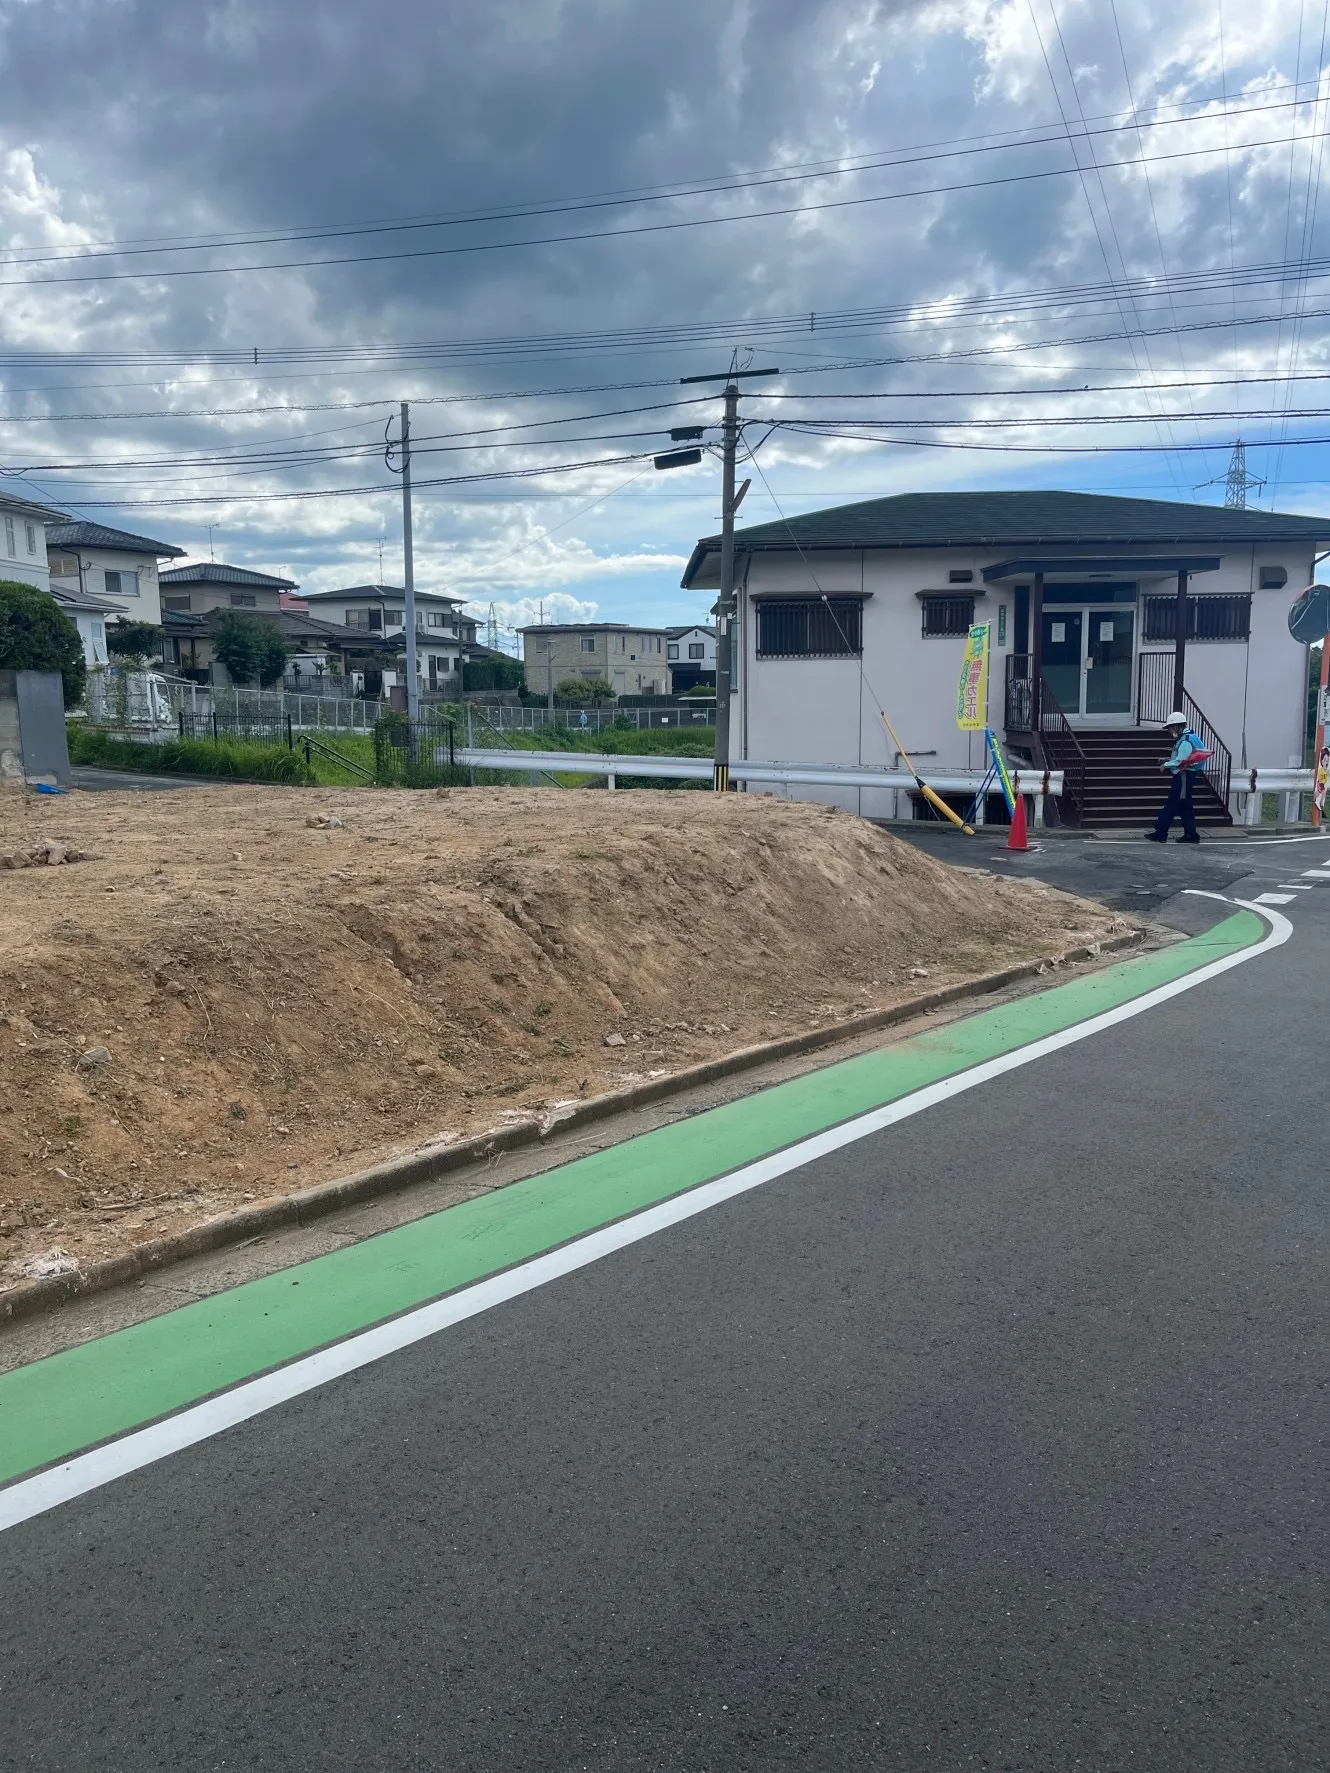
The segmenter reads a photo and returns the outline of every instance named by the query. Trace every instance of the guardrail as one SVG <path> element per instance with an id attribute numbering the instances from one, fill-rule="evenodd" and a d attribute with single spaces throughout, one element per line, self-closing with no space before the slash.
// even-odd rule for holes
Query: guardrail
<path id="1" fill-rule="evenodd" d="M 478 769 L 523 770 L 603 776 L 613 788 L 618 776 L 629 776 L 710 781 L 714 772 L 711 758 L 522 750 L 498 751 L 459 746 L 454 753 L 456 763 Z M 819 786 L 917 791 L 916 778 L 908 772 L 868 766 L 801 764 L 741 760 L 730 763 L 730 778 L 756 785 Z M 1062 793 L 1064 782 L 1062 770 L 1011 770 L 1014 791 L 1034 796 L 1036 824 L 1042 823 L 1044 799 Z M 987 777 L 981 770 L 929 771 L 927 783 L 939 793 L 975 794 Z"/>
<path id="2" fill-rule="evenodd" d="M 1235 820 L 1249 826 L 1259 826 L 1262 822 L 1262 799 L 1265 794 L 1280 794 L 1284 797 L 1283 820 L 1287 823 L 1300 823 L 1302 796 L 1311 792 L 1314 785 L 1314 771 L 1310 768 L 1270 768 L 1254 767 L 1246 770 L 1234 769 L 1231 780 L 1229 801 Z"/>

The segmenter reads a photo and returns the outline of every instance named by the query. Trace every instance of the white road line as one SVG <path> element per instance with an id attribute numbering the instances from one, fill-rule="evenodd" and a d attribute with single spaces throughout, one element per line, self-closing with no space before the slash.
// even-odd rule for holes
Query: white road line
<path id="1" fill-rule="evenodd" d="M 1330 880 L 1330 875 L 1325 872 L 1330 867 L 1330 863 L 1325 863 L 1316 868 L 1303 871 L 1303 878 L 1312 878 L 1324 882 Z"/>
<path id="2" fill-rule="evenodd" d="M 972 1067 L 577 1240 L 236 1387 L 174 1415 L 0 1490 L 0 1532 L 238 1425 L 280 1405 L 676 1225 L 979 1086 L 1131 1020 L 1285 943 L 1294 932 L 1286 916 L 1216 893 L 1187 888 L 1188 893 L 1257 911 L 1272 927 L 1260 942 L 1214 961 L 1111 1010 Z"/>
<path id="3" fill-rule="evenodd" d="M 1261 906 L 1284 905 L 1292 902 L 1292 896 L 1288 894 L 1265 892 L 1257 896 L 1253 904 Z"/>
<path id="4" fill-rule="evenodd" d="M 1294 892 L 1313 891 L 1314 888 L 1300 882 L 1289 882 L 1287 883 L 1277 883 L 1281 889 Z"/>

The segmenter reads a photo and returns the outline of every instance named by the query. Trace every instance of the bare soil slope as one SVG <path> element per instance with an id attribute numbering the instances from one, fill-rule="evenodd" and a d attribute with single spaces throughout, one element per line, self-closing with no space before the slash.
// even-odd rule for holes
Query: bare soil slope
<path id="1" fill-rule="evenodd" d="M 0 852 L 68 844 L 83 860 L 0 870 L 0 1286 L 188 1225 L 246 1200 L 319 1181 L 444 1135 L 467 1136 L 530 1113 L 1023 959 L 1054 954 L 1124 926 L 1101 909 L 1051 891 L 944 866 L 852 816 L 755 797 L 494 789 L 428 794 L 240 788 L 32 800 L 14 794 L 0 806 Z M 335 813 L 343 824 L 312 829 L 312 813 Z"/>

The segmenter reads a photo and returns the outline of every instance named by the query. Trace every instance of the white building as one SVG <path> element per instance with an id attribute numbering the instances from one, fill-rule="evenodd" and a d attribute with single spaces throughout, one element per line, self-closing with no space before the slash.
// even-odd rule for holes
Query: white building
<path id="1" fill-rule="evenodd" d="M 669 629 L 667 639 L 667 660 L 671 693 L 678 695 L 699 687 L 716 687 L 716 631 L 714 627 L 692 626 Z"/>
<path id="2" fill-rule="evenodd" d="M 117 619 L 121 613 L 119 607 L 53 583 L 49 587 L 49 593 L 76 626 L 83 644 L 85 662 L 90 666 L 104 666 L 108 664 L 107 623 Z"/>
<path id="3" fill-rule="evenodd" d="M 63 513 L 22 498 L 0 487 L 0 578 L 31 585 L 42 590 L 49 590 L 46 537 L 49 526 L 63 521 Z"/>
<path id="4" fill-rule="evenodd" d="M 185 551 L 176 546 L 92 522 L 67 520 L 47 524 L 46 547 L 51 583 L 99 601 L 104 599 L 118 617 L 160 625 L 161 619 L 159 560 L 181 557 Z"/>
<path id="5" fill-rule="evenodd" d="M 736 537 L 737 638 L 731 758 L 898 766 L 898 756 L 880 715 L 883 709 L 921 770 L 984 767 L 983 734 L 958 731 L 955 713 L 961 661 L 969 626 L 985 622 L 991 629 L 990 722 L 1013 754 L 1069 771 L 1063 816 L 1090 825 L 1137 823 L 1159 796 L 1159 725 L 1173 706 L 1179 573 L 1186 574 L 1185 711 L 1216 753 L 1206 772 L 1220 799 L 1209 808 L 1212 823 L 1224 818 L 1229 769 L 1304 761 L 1307 653 L 1286 630 L 1287 610 L 1330 542 L 1330 519 L 1065 492 L 902 494 L 740 530 Z M 903 795 L 872 789 L 807 791 L 873 817 L 909 816 Z M 718 588 L 720 538 L 699 541 L 682 579 L 685 589 Z"/>

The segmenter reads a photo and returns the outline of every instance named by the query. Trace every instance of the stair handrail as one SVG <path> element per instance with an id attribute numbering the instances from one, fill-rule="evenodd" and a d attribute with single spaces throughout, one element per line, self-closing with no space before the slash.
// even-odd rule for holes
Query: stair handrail
<path id="1" fill-rule="evenodd" d="M 1064 771 L 1064 788 L 1058 805 L 1070 802 L 1074 817 L 1067 822 L 1080 824 L 1085 812 L 1086 755 L 1080 742 L 1046 677 L 1041 673 L 1038 680 L 1033 712 L 1034 727 L 1051 762 Z"/>
<path id="2" fill-rule="evenodd" d="M 1201 771 L 1218 797 L 1223 808 L 1228 808 L 1232 768 L 1232 754 L 1190 694 L 1184 688 L 1182 712 L 1187 716 L 1189 726 L 1201 738 L 1203 746 L 1211 753 L 1203 762 Z"/>
<path id="3" fill-rule="evenodd" d="M 1137 707 L 1137 725 L 1164 721 L 1172 710 L 1175 652 L 1157 650 L 1141 653 L 1138 660 Z M 1232 773 L 1232 753 L 1190 693 L 1184 687 L 1180 710 L 1209 753 L 1200 771 L 1219 798 L 1222 807 L 1227 810 Z"/>

